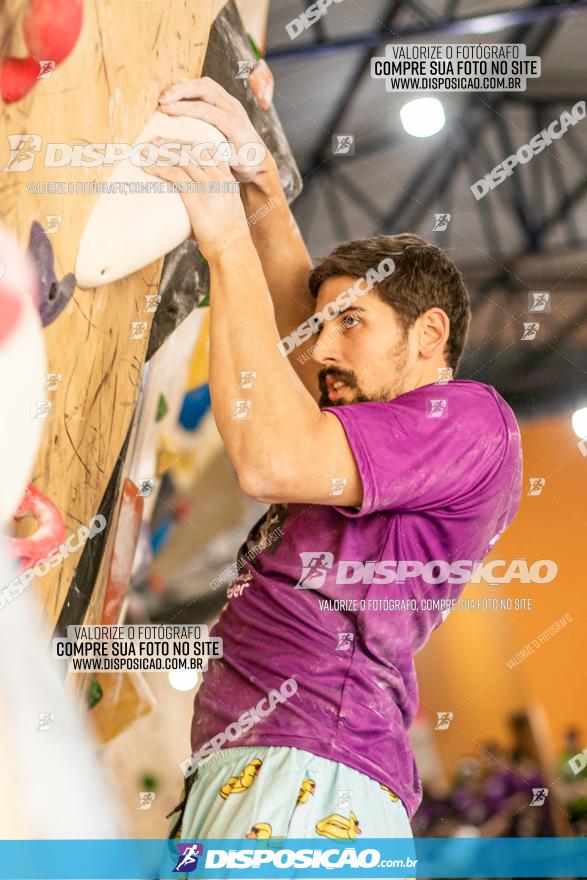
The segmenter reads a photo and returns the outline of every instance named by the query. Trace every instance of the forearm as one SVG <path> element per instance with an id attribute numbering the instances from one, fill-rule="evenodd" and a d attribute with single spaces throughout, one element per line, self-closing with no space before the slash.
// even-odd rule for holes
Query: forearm
<path id="1" fill-rule="evenodd" d="M 293 437 L 300 436 L 300 432 L 311 429 L 320 416 L 319 408 L 298 378 L 288 361 L 278 350 L 279 334 L 276 325 L 272 301 L 258 255 L 250 236 L 242 234 L 232 247 L 216 253 L 209 259 L 211 278 L 210 381 L 213 412 L 228 455 L 238 473 L 242 486 L 244 481 L 250 486 L 260 475 L 281 472 L 285 479 L 288 471 L 288 452 Z M 240 388 L 242 371 L 256 374 L 249 389 Z M 244 417 L 235 418 L 238 406 Z M 247 401 L 243 406 L 236 401 Z"/>
<path id="2" fill-rule="evenodd" d="M 312 268 L 311 259 L 283 191 L 276 163 L 271 159 L 269 170 L 257 176 L 253 183 L 241 186 L 241 195 L 248 221 L 252 240 L 257 251 L 275 308 L 277 325 L 281 337 L 288 333 L 311 315 L 315 309 L 315 302 L 308 289 L 308 277 Z"/>

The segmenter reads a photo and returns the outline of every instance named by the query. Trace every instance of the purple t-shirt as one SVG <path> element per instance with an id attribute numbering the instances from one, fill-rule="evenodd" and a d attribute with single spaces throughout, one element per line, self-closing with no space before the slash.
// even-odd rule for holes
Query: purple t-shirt
<path id="1" fill-rule="evenodd" d="M 421 788 L 407 733 L 417 711 L 418 693 L 413 657 L 445 617 L 449 607 L 432 607 L 430 600 L 458 599 L 467 581 L 467 565 L 448 569 L 457 560 L 482 561 L 515 515 L 520 500 L 522 463 L 519 429 L 511 409 L 493 388 L 467 380 L 416 388 L 387 403 L 371 402 L 325 408 L 340 420 L 354 454 L 364 489 L 361 509 L 319 505 L 273 505 L 254 528 L 239 553 L 240 574 L 228 589 L 228 601 L 212 633 L 223 638 L 224 658 L 212 661 L 195 698 L 191 740 L 194 753 L 259 703 L 267 710 L 267 694 L 288 679 L 296 679 L 297 693 L 273 705 L 273 711 L 233 728 L 223 747 L 247 745 L 290 746 L 348 765 L 392 789 L 412 816 L 421 800 Z"/>

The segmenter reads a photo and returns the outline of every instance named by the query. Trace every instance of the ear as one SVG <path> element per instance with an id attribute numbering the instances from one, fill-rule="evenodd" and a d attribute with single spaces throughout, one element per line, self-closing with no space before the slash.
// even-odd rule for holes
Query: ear
<path id="1" fill-rule="evenodd" d="M 418 318 L 418 346 L 420 355 L 426 359 L 431 359 L 438 353 L 443 351 L 450 333 L 450 322 L 446 313 L 440 308 L 435 307 L 428 310 Z"/>

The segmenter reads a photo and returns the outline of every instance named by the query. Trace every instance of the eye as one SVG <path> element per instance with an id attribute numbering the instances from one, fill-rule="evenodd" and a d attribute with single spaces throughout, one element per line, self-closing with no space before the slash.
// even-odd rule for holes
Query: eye
<path id="1" fill-rule="evenodd" d="M 358 325 L 360 322 L 356 315 L 344 315 L 342 322 L 343 327 L 347 328 L 351 328 Z"/>

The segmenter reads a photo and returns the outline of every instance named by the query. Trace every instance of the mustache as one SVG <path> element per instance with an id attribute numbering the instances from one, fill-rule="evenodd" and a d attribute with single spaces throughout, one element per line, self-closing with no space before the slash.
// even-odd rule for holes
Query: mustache
<path id="1" fill-rule="evenodd" d="M 351 371 L 334 368 L 326 368 L 319 372 L 318 376 L 319 390 L 327 397 L 328 389 L 326 379 L 329 375 L 335 382 L 340 381 L 351 388 L 357 389 L 358 385 L 356 375 Z"/>

